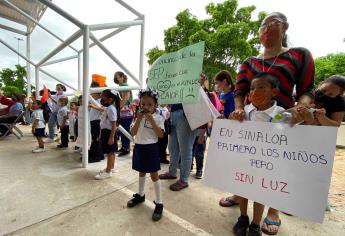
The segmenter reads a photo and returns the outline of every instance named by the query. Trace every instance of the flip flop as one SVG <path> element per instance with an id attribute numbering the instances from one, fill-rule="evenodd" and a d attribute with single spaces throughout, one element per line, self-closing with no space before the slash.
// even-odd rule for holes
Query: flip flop
<path id="1" fill-rule="evenodd" d="M 273 225 L 278 227 L 277 231 L 273 232 L 270 232 L 262 227 L 261 228 L 262 232 L 268 235 L 276 235 L 278 232 L 279 228 L 281 224 L 281 220 L 277 221 L 273 221 L 269 220 L 267 217 L 265 218 L 263 223 L 264 223 L 268 226 Z"/>
<path id="2" fill-rule="evenodd" d="M 238 202 L 234 200 L 233 200 L 231 196 L 227 197 L 222 198 L 219 202 L 219 205 L 223 207 L 230 207 L 234 206 L 239 205 L 239 202 Z"/>

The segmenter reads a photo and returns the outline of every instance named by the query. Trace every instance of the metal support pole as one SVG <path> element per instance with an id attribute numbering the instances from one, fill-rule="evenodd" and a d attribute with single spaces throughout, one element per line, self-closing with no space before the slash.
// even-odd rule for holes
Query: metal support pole
<path id="1" fill-rule="evenodd" d="M 82 158 L 82 165 L 85 169 L 86 168 L 88 164 L 88 143 L 89 135 L 88 137 L 89 127 L 88 107 L 89 99 L 88 95 L 89 91 L 89 41 L 90 31 L 88 26 L 85 26 L 83 34 L 83 99 L 82 97 L 83 103 L 83 131 L 84 135 L 83 139 Z"/>
<path id="2" fill-rule="evenodd" d="M 39 98 L 39 68 L 37 65 L 35 68 L 35 85 L 36 87 L 35 92 L 36 90 L 35 95 L 37 101 Z"/>
<path id="3" fill-rule="evenodd" d="M 82 68 L 81 65 L 82 67 L 81 61 L 82 59 L 80 51 L 78 54 L 78 90 L 81 91 L 82 89 L 82 71 L 81 73 Z"/>
<path id="4" fill-rule="evenodd" d="M 121 0 L 114 0 L 130 11 L 134 14 L 138 16 L 139 17 L 140 17 L 143 15 L 141 14 L 129 5 L 123 1 Z"/>
<path id="5" fill-rule="evenodd" d="M 4 40 L 0 39 L 0 43 L 1 43 L 12 51 L 18 55 L 26 61 L 35 66 L 37 65 L 25 56 L 21 54 L 15 49 L 6 43 Z"/>
<path id="6" fill-rule="evenodd" d="M 27 79 L 27 98 L 31 97 L 31 66 L 29 62 L 25 63 L 27 64 L 27 77 L 26 75 Z M 26 37 L 26 56 L 29 60 L 30 58 L 30 41 L 31 37 L 30 33 L 28 33 Z M 29 32 L 29 30 L 27 31 Z"/>
<path id="7" fill-rule="evenodd" d="M 135 21 L 130 21 L 120 22 L 110 23 L 98 24 L 90 25 L 90 30 L 92 31 L 108 29 L 123 27 L 133 26 L 140 25 L 142 24 L 142 20 L 133 20 Z"/>
<path id="8" fill-rule="evenodd" d="M 50 1 L 48 0 L 37 0 L 40 2 L 56 12 L 57 13 L 70 21 L 76 25 L 81 29 L 85 27 L 85 25 L 77 19 L 59 7 Z"/>
<path id="9" fill-rule="evenodd" d="M 64 40 L 45 27 L 41 24 L 35 19 L 25 12 L 23 11 L 15 5 L 7 0 L 4 0 L 4 2 L 16 11 L 39 26 L 48 33 L 60 41 L 63 42 Z M 76 52 L 79 51 L 73 47 L 69 45 L 70 48 Z"/>
<path id="10" fill-rule="evenodd" d="M 145 25 L 145 17 L 143 14 L 142 18 L 143 22 L 141 26 L 141 31 L 140 50 L 140 54 L 139 77 L 140 85 L 142 89 L 144 84 L 143 81 L 144 81 L 143 74 L 144 56 L 144 43 Z"/>
<path id="11" fill-rule="evenodd" d="M 40 73 L 41 72 L 53 79 L 66 86 L 67 87 L 71 88 L 72 90 L 76 91 L 77 89 L 63 81 L 64 80 L 61 80 L 47 72 L 40 68 L 39 71 L 40 69 Z"/>
<path id="12" fill-rule="evenodd" d="M 90 93 L 97 93 L 101 92 L 106 89 L 109 89 L 119 91 L 137 90 L 141 89 L 141 87 L 139 86 L 118 86 L 116 87 L 99 87 L 89 88 Z"/>
<path id="13" fill-rule="evenodd" d="M 61 62 L 62 62 L 73 59 L 78 58 L 78 55 L 73 55 L 75 56 L 71 56 L 63 58 L 50 61 L 45 63 L 41 65 L 42 66 L 40 67 L 45 66 L 58 63 Z"/>
<path id="14" fill-rule="evenodd" d="M 90 32 L 90 36 L 91 38 L 101 50 L 107 54 L 113 61 L 123 69 L 125 73 L 126 73 L 135 81 L 140 85 L 140 81 L 135 77 L 133 73 L 132 73 L 109 51 L 96 37 Z"/>
<path id="15" fill-rule="evenodd" d="M 37 64 L 40 66 L 58 53 L 62 50 L 67 46 L 76 40 L 80 37 L 82 33 L 81 30 L 79 30 L 76 32 L 67 39 L 63 43 L 58 46 L 45 57 Z"/>

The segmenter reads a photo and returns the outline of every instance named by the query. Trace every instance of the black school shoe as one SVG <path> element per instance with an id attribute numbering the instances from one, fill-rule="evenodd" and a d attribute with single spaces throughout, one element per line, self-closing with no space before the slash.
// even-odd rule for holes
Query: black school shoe
<path id="1" fill-rule="evenodd" d="M 253 223 L 251 223 L 249 227 L 249 230 L 247 236 L 261 236 L 262 234 L 262 232 L 260 226 Z"/>
<path id="2" fill-rule="evenodd" d="M 140 196 L 140 195 L 136 193 L 137 194 L 134 194 L 132 199 L 130 199 L 127 203 L 127 207 L 130 208 L 134 207 L 139 204 L 145 201 L 145 194 L 144 196 Z"/>
<path id="3" fill-rule="evenodd" d="M 161 204 L 154 202 L 155 206 L 156 205 L 152 216 L 152 220 L 155 221 L 159 221 L 161 219 L 163 211 L 163 204 Z"/>
<path id="4" fill-rule="evenodd" d="M 119 157 L 128 155 L 130 152 L 129 150 L 124 150 L 118 154 Z"/>
<path id="5" fill-rule="evenodd" d="M 236 236 L 246 236 L 247 234 L 247 230 L 249 226 L 249 217 L 247 216 L 243 216 L 241 215 L 238 219 L 238 220 L 234 227 L 233 228 L 233 232 L 235 235 Z"/>
<path id="6" fill-rule="evenodd" d="M 63 148 L 68 148 L 68 146 L 65 146 L 61 144 L 57 145 L 57 148 L 60 148 L 58 149 Z"/>

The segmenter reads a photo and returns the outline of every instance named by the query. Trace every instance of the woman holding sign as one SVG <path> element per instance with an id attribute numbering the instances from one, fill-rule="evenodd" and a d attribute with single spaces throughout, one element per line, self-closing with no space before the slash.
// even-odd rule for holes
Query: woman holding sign
<path id="1" fill-rule="evenodd" d="M 287 37 L 286 32 L 289 26 L 287 18 L 284 14 L 277 12 L 273 12 L 264 18 L 259 30 L 260 41 L 264 49 L 260 55 L 247 58 L 240 67 L 234 93 L 236 110 L 244 112 L 244 105 L 249 103 L 248 94 L 250 90 L 250 81 L 258 74 L 263 72 L 270 73 L 278 78 L 280 83 L 279 88 L 280 91 L 276 97 L 277 105 L 289 110 L 292 115 L 292 123 L 296 123 L 307 119 L 304 110 L 313 101 L 314 77 L 314 62 L 311 54 L 306 48 L 287 48 Z M 268 234 L 273 235 L 277 234 L 280 225 L 279 212 L 272 208 L 270 208 L 262 226 L 262 231 Z M 236 196 L 230 198 L 228 197 L 220 200 L 221 206 L 229 206 L 237 204 Z M 294 88 L 296 91 L 296 97 L 293 96 Z"/>

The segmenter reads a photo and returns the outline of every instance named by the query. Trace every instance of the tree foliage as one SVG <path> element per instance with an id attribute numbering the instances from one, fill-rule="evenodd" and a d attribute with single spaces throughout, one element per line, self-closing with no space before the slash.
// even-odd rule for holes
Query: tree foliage
<path id="1" fill-rule="evenodd" d="M 345 53 L 339 53 L 335 54 L 328 54 L 327 56 L 321 57 L 315 59 L 315 82 L 317 86 L 321 81 L 322 81 L 326 79 L 332 75 L 341 75 L 345 76 Z"/>
<path id="2" fill-rule="evenodd" d="M 26 77 L 27 73 L 25 68 L 20 65 L 15 65 L 16 69 L 15 70 L 9 69 L 11 68 L 6 68 L 1 71 L 0 72 L 0 86 L 1 88 L 7 96 L 12 96 L 13 93 L 17 93 L 24 94 L 26 93 L 26 88 L 27 84 L 24 78 Z"/>
<path id="3" fill-rule="evenodd" d="M 224 69 L 229 70 L 235 77 L 237 66 L 249 56 L 258 54 L 260 45 L 258 35 L 258 30 L 261 22 L 267 13 L 261 12 L 257 21 L 251 20 L 253 11 L 255 10 L 255 6 L 250 6 L 239 8 L 237 0 L 227 0 L 219 4 L 212 3 L 206 6 L 206 12 L 211 17 L 201 20 L 191 14 L 188 9 L 177 14 L 176 18 L 177 24 L 164 31 L 165 36 L 164 41 L 165 49 L 162 50 L 157 47 L 150 49 L 147 55 L 149 59 L 148 63 L 151 64 L 160 56 L 165 53 L 176 51 L 182 48 L 200 41 L 205 41 L 205 53 L 203 69 L 209 78 L 213 76 L 219 71 Z"/>

